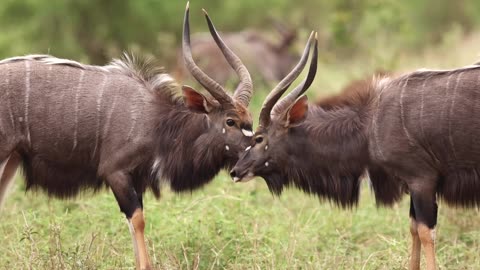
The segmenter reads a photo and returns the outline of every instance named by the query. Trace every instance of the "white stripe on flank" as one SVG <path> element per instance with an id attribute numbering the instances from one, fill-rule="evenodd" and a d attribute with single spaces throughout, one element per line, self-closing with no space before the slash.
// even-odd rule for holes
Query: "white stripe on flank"
<path id="1" fill-rule="evenodd" d="M 456 94 L 458 87 L 460 79 L 461 78 L 463 73 L 459 73 L 456 79 L 456 81 L 454 89 L 452 96 L 451 107 L 450 105 L 449 116 L 449 122 L 448 126 L 449 132 L 449 141 L 452 148 L 452 150 L 454 158 L 456 158 L 456 152 L 453 140 L 452 134 L 452 130 L 451 125 L 452 119 L 451 119 L 453 114 L 455 103 Z"/>
<path id="2" fill-rule="evenodd" d="M 404 110 L 404 106 L 403 101 L 405 89 L 408 83 L 408 78 L 407 78 L 401 90 L 400 97 L 400 109 L 402 126 L 405 134 L 410 144 L 413 145 L 413 140 L 406 126 L 405 115 Z"/>
<path id="3" fill-rule="evenodd" d="M 84 70 L 81 70 L 80 72 L 80 76 L 78 84 L 76 88 L 75 95 L 75 100 L 74 119 L 74 140 L 73 145 L 72 152 L 74 151 L 77 145 L 78 127 L 78 120 L 79 100 L 79 94 L 82 87 L 84 74 Z"/>
<path id="4" fill-rule="evenodd" d="M 99 93 L 97 99 L 97 120 L 96 131 L 95 144 L 92 156 L 92 159 L 94 159 L 98 145 L 100 132 L 101 109 L 102 100 L 104 91 L 107 81 L 108 77 L 104 74 L 103 75 L 103 80 L 100 86 Z"/>
<path id="5" fill-rule="evenodd" d="M 10 84 L 10 78 L 11 74 L 10 71 L 10 67 L 7 63 L 6 65 L 6 73 L 7 73 L 5 81 L 6 85 L 6 89 L 7 105 L 10 119 L 12 126 L 13 129 L 15 129 L 15 123 L 12 110 L 11 111 L 10 96 L 9 92 Z"/>
<path id="6" fill-rule="evenodd" d="M 445 88 L 445 97 L 444 101 L 445 99 L 444 108 L 446 109 L 442 110 L 442 119 L 444 115 L 444 113 L 446 110 L 447 105 L 448 101 L 448 95 L 450 84 L 451 77 L 454 75 L 452 74 L 448 76 L 447 81 Z"/>
<path id="7" fill-rule="evenodd" d="M 111 118 L 113 114 L 116 104 L 118 95 L 115 95 L 114 100 L 113 100 L 111 109 L 107 116 L 106 122 L 105 124 L 104 135 L 107 135 L 108 133 L 109 128 L 111 120 Z"/>
<path id="8" fill-rule="evenodd" d="M 374 136 L 375 142 L 375 146 L 377 150 L 377 153 L 382 160 L 385 160 L 385 157 L 380 147 L 380 142 L 378 128 L 377 121 L 378 123 L 378 113 L 380 109 L 380 105 L 381 97 L 385 88 L 384 86 L 384 82 L 380 82 L 382 83 L 380 84 L 377 83 L 377 90 L 379 87 L 380 91 L 378 95 L 376 107 L 374 114 L 372 118 L 372 125 Z"/>
<path id="9" fill-rule="evenodd" d="M 0 135 L 4 130 L 5 132 L 5 129 L 3 125 L 3 121 L 4 120 L 0 119 Z"/>
<path id="10" fill-rule="evenodd" d="M 421 99 L 420 116 L 420 125 L 422 136 L 423 139 L 425 136 L 423 124 L 423 120 L 424 104 L 424 93 L 426 86 L 427 82 L 431 77 L 432 76 L 428 76 L 424 81 L 422 85 L 421 92 Z"/>
<path id="11" fill-rule="evenodd" d="M 53 67 L 54 66 L 50 65 L 47 71 L 46 81 L 48 85 L 50 82 L 51 72 Z"/>
<path id="12" fill-rule="evenodd" d="M 31 73 L 30 67 L 30 63 L 29 61 L 25 61 L 25 105 L 24 112 L 25 126 L 28 144 L 31 145 L 31 141 L 29 127 L 28 119 L 29 109 L 29 105 L 30 85 L 30 71 Z"/>
<path id="13" fill-rule="evenodd" d="M 138 109 L 135 107 L 137 106 L 135 102 L 133 100 L 135 100 L 135 98 L 134 98 L 131 103 L 130 110 L 131 121 L 132 121 L 129 131 L 127 135 L 127 141 L 129 141 L 133 133 L 134 129 L 136 125 L 137 120 L 140 113 Z M 141 99 L 136 99 L 139 100 Z"/>

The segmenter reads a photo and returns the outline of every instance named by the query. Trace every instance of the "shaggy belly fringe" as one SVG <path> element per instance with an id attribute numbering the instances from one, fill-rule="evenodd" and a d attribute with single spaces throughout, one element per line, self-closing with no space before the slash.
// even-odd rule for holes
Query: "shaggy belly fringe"
<path id="1" fill-rule="evenodd" d="M 89 170 L 85 168 L 71 167 L 67 167 L 45 161 L 39 158 L 34 157 L 32 158 L 23 156 L 21 165 L 25 178 L 27 191 L 30 190 L 43 190 L 50 196 L 64 199 L 73 197 L 79 194 L 80 192 L 90 190 L 96 191 L 104 186 L 102 179 L 98 178 L 93 170 Z"/>
<path id="2" fill-rule="evenodd" d="M 467 208 L 480 206 L 480 168 L 452 168 L 440 177 L 439 185 L 437 189 L 437 193 L 441 199 L 443 199 L 448 204 L 452 206 L 466 207 Z"/>

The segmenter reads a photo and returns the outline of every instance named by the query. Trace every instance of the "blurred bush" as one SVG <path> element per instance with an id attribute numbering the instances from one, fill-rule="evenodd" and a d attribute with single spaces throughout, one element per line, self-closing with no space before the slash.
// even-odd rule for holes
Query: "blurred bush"
<path id="1" fill-rule="evenodd" d="M 440 42 L 452 31 L 466 33 L 473 31 L 480 23 L 480 1 L 472 0 L 405 0 L 401 1 L 391 0 L 295 0 L 249 0 L 235 1 L 213 0 L 196 0 L 191 3 L 192 10 L 191 15 L 193 32 L 206 31 L 206 26 L 200 8 L 206 7 L 220 30 L 231 32 L 249 28 L 272 29 L 270 18 L 276 18 L 298 28 L 306 34 L 313 29 L 320 32 L 322 57 L 327 61 L 337 61 L 350 58 L 356 55 L 369 55 L 380 58 L 388 64 L 400 51 L 421 49 L 427 45 Z M 176 48 L 180 41 L 183 14 L 185 1 L 145 0 L 2 0 L 0 4 L 0 57 L 6 57 L 31 53 L 49 53 L 59 57 L 64 57 L 102 65 L 112 57 L 118 57 L 122 51 L 127 50 L 154 55 L 167 64 L 174 62 Z M 299 40 L 300 46 L 305 40 Z"/>

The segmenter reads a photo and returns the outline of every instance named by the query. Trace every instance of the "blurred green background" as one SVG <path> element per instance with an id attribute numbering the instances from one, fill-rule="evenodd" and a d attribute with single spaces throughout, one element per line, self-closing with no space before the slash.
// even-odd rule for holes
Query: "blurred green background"
<path id="1" fill-rule="evenodd" d="M 391 209 L 377 208 L 368 187 L 364 185 L 359 206 L 353 210 L 342 210 L 298 191 L 287 190 L 280 199 L 270 195 L 263 180 L 257 179 L 245 184 L 233 184 L 228 176 L 222 173 L 205 188 L 192 193 L 174 194 L 166 188 L 158 202 L 148 193 L 145 200 L 147 222 L 146 237 L 153 264 L 159 269 L 408 269 L 410 239 L 407 198 Z M 480 38 L 480 1 L 417 0 L 332 0 L 328 1 L 302 0 L 248 0 L 236 1 L 214 0 L 194 0 L 191 4 L 192 34 L 207 30 L 201 8 L 207 8 L 219 31 L 231 33 L 253 28 L 266 35 L 273 34 L 272 18 L 297 31 L 298 37 L 288 50 L 299 54 L 311 29 L 319 32 L 320 54 L 318 73 L 308 95 L 321 97 L 340 91 L 349 81 L 367 76 L 379 69 L 400 72 L 426 67 L 435 68 L 453 68 L 478 61 Z M 46 53 L 87 63 L 104 64 L 128 51 L 154 57 L 170 71 L 177 63 L 185 1 L 161 0 L 24 0 L 2 0 L 0 4 L 0 58 L 36 53 Z M 25 193 L 22 178 L 19 173 L 4 204 L 0 225 L 0 269 L 133 269 L 134 259 L 128 228 L 112 194 L 106 191 L 93 196 L 89 193 L 68 201 L 49 199 L 42 193 Z M 480 269 L 480 220 L 477 210 L 451 209 L 440 202 L 437 249 L 439 269 Z M 257 112 L 267 92 L 265 87 L 257 87 L 250 110 Z"/>
<path id="2" fill-rule="evenodd" d="M 417 52 L 428 45 L 441 42 L 452 32 L 467 34 L 475 30 L 480 23 L 480 1 L 418 0 L 335 0 L 331 1 L 301 0 L 294 1 L 286 0 L 249 0 L 235 1 L 213 0 L 198 0 L 191 3 L 193 32 L 206 31 L 206 25 L 200 9 L 206 7 L 220 31 L 232 32 L 250 28 L 269 30 L 273 29 L 268 18 L 275 18 L 300 31 L 308 32 L 314 29 L 320 33 L 320 50 L 324 59 L 336 61 L 366 54 L 373 57 L 380 53 L 384 59 L 382 65 L 392 65 L 399 53 L 412 50 Z M 122 51 L 129 50 L 154 55 L 167 65 L 175 60 L 174 50 L 180 42 L 183 13 L 186 1 L 144 0 L 131 1 L 125 0 L 27 0 L 23 1 L 11 0 L 2 0 L 0 4 L 0 57 L 4 57 L 33 53 L 49 53 L 59 57 L 69 58 L 96 64 L 103 64 L 113 57 L 118 57 Z"/>

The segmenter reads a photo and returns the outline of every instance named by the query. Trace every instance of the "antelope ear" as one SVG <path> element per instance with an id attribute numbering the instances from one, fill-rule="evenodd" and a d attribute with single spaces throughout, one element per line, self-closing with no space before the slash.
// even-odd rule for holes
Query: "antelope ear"
<path id="1" fill-rule="evenodd" d="M 295 103 L 287 110 L 285 122 L 285 127 L 289 127 L 297 125 L 304 121 L 307 115 L 308 109 L 308 100 L 307 96 L 303 95 L 295 101 Z"/>
<path id="2" fill-rule="evenodd" d="M 185 85 L 182 88 L 184 100 L 186 107 L 193 111 L 202 113 L 206 113 L 208 114 L 214 107 L 214 105 L 209 102 L 205 96 L 195 91 L 192 87 Z"/>

